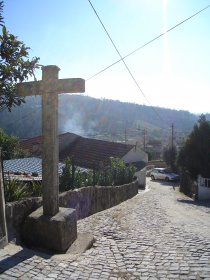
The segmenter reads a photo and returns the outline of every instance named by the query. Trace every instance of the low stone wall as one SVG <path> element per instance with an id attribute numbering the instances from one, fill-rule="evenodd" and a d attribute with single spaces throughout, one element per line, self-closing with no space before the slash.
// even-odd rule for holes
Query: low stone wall
<path id="1" fill-rule="evenodd" d="M 124 185 L 120 186 L 103 186 L 85 187 L 78 189 L 65 192 L 59 195 L 59 203 L 60 207 L 77 209 L 76 210 L 77 219 L 81 219 L 103 210 L 107 209 L 135 196 L 138 192 L 138 180 L 129 184 Z M 8 238 L 10 242 L 13 239 L 19 239 L 20 235 L 19 235 L 21 227 L 26 217 L 42 205 L 42 198 L 29 198 L 24 200 L 23 200 L 6 204 L 6 217 L 8 232 Z"/>
<path id="2" fill-rule="evenodd" d="M 138 193 L 138 182 L 136 181 L 129 184 L 124 185 L 120 186 L 105 186 L 85 187 L 75 190 L 65 192 L 59 195 L 59 203 L 61 207 L 73 208 L 76 209 L 77 219 L 81 219 L 103 210 L 107 209 L 116 205 L 134 196 Z"/>

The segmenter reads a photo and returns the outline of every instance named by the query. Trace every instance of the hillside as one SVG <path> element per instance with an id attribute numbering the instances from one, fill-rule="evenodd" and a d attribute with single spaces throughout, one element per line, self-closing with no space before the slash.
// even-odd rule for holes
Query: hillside
<path id="1" fill-rule="evenodd" d="M 146 106 L 103 99 L 96 99 L 91 97 L 79 95 L 61 95 L 59 101 L 59 133 L 69 131 L 83 136 L 114 141 L 124 141 L 130 140 L 142 143 L 145 136 L 147 141 L 156 140 L 160 140 L 165 142 L 170 141 L 171 135 L 171 125 L 174 124 L 175 139 L 178 141 L 188 134 L 199 117 L 186 111 L 180 111 L 154 107 Z M 26 104 L 20 107 L 14 108 L 11 113 L 6 111 L 0 112 L 0 127 L 4 129 L 7 133 L 16 135 L 21 138 L 26 138 L 41 135 L 41 101 L 40 97 L 31 97 L 26 99 Z"/>

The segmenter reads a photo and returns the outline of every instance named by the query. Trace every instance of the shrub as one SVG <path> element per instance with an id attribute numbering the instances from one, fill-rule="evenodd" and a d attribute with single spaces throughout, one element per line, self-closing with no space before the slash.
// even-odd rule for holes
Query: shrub
<path id="1" fill-rule="evenodd" d="M 63 168 L 63 172 L 60 178 L 60 185 L 59 187 L 61 192 L 80 187 L 85 186 L 90 186 L 99 185 L 104 186 L 115 185 L 120 185 L 128 183 L 132 181 L 135 173 L 136 169 L 133 165 L 126 165 L 124 161 L 118 158 L 111 158 L 111 166 L 103 168 L 99 170 L 95 170 L 91 171 L 91 170 L 84 172 L 79 168 L 74 166 L 74 161 L 71 159 L 67 159 L 65 162 L 65 167 Z"/>
<path id="2" fill-rule="evenodd" d="M 19 200 L 28 197 L 34 197 L 41 196 L 42 194 L 42 186 L 41 182 L 35 181 L 25 183 L 17 181 L 18 180 L 13 179 L 11 180 L 5 180 L 4 183 L 4 187 L 5 201 L 8 202 L 18 201 Z"/>
<path id="3" fill-rule="evenodd" d="M 4 182 L 4 186 L 5 200 L 7 202 L 17 201 L 23 198 L 30 196 L 30 191 L 29 193 L 27 184 L 21 183 L 16 180 L 12 179 L 14 180 L 7 180 Z"/>
<path id="4" fill-rule="evenodd" d="M 89 185 L 93 185 L 93 175 L 92 171 L 87 171 L 89 172 L 83 171 L 78 167 L 76 167 L 73 160 L 72 159 L 68 159 L 64 162 L 65 164 L 64 168 L 63 166 L 62 174 L 59 179 L 59 188 L 60 192 L 61 192 L 76 188 Z"/>
<path id="5" fill-rule="evenodd" d="M 39 181 L 32 181 L 29 187 L 30 191 L 30 196 L 36 197 L 38 196 L 42 196 L 42 183 Z"/>

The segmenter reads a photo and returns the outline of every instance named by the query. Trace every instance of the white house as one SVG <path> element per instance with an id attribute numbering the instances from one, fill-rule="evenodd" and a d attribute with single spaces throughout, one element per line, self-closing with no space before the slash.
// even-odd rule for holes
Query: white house
<path id="1" fill-rule="evenodd" d="M 202 176 L 198 176 L 198 198 L 199 200 L 210 199 L 210 178 L 203 178 Z"/>

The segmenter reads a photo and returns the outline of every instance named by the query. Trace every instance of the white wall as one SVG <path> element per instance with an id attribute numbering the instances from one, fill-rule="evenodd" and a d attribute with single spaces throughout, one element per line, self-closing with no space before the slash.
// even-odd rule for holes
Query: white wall
<path id="1" fill-rule="evenodd" d="M 138 183 L 140 186 L 144 186 L 145 188 L 146 184 L 146 168 L 144 168 L 141 170 L 136 172 L 134 175 L 137 177 Z"/>
<path id="2" fill-rule="evenodd" d="M 122 159 L 126 162 L 124 163 L 130 163 L 135 162 L 142 161 L 147 163 L 148 161 L 148 154 L 146 153 L 142 150 L 138 148 L 134 147 L 133 146 L 133 150 L 132 148 Z"/>
<path id="3" fill-rule="evenodd" d="M 203 178 L 200 176 L 198 176 L 198 199 L 202 200 L 203 199 L 210 199 L 210 178 Z"/>

